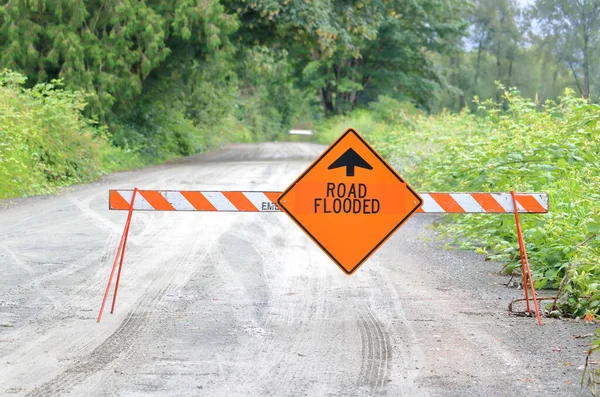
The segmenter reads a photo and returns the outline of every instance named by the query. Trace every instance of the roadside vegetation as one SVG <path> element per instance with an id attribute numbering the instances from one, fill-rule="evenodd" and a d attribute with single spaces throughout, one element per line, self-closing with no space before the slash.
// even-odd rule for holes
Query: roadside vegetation
<path id="1" fill-rule="evenodd" d="M 0 198 L 24 196 L 50 192 L 61 186 L 90 181 L 97 178 L 103 172 L 138 166 L 142 164 L 137 155 L 111 145 L 105 128 L 100 128 L 89 119 L 83 116 L 81 112 L 85 105 L 84 94 L 63 90 L 58 82 L 41 83 L 30 89 L 24 89 L 25 77 L 19 74 L 4 71 L 0 77 Z"/>

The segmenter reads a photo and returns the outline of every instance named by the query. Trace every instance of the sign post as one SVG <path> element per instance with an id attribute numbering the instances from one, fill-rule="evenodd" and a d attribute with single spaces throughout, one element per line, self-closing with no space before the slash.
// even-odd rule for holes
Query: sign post
<path id="1" fill-rule="evenodd" d="M 279 207 L 348 275 L 352 274 L 403 224 L 413 215 L 424 201 L 402 178 L 354 129 L 349 129 L 335 142 L 286 189 L 278 200 Z"/>

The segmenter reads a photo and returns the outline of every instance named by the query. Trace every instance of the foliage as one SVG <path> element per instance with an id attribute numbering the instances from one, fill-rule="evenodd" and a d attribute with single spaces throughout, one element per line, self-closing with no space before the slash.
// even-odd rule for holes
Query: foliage
<path id="1" fill-rule="evenodd" d="M 247 127 L 255 140 L 276 140 L 281 138 L 289 129 L 293 125 L 303 121 L 309 121 L 319 112 L 316 98 L 305 90 L 299 89 L 289 55 L 286 50 L 276 49 L 258 45 L 240 49 L 237 60 L 239 67 L 238 75 L 243 100 L 238 108 L 238 117 Z"/>
<path id="2" fill-rule="evenodd" d="M 444 84 L 443 78 L 429 56 L 433 53 L 448 53 L 458 49 L 458 40 L 465 32 L 466 27 L 464 15 L 469 3 L 463 0 L 398 0 L 358 1 L 330 0 L 314 1 L 294 0 L 283 2 L 272 0 L 260 0 L 249 2 L 242 0 L 230 0 L 225 2 L 231 12 L 238 12 L 242 23 L 240 35 L 242 41 L 253 43 L 257 42 L 274 47 L 286 49 L 293 57 L 301 88 L 309 89 L 317 95 L 325 115 L 340 114 L 354 108 L 360 103 L 367 103 L 382 94 L 401 99 L 410 99 L 428 107 L 433 98 L 431 92 Z"/>
<path id="3" fill-rule="evenodd" d="M 0 67 L 7 67 L 27 75 L 33 84 L 61 78 L 67 88 L 88 93 L 89 111 L 94 115 L 102 117 L 108 115 L 114 105 L 126 107 L 141 94 L 148 77 L 170 57 L 179 56 L 184 53 L 194 56 L 211 54 L 228 44 L 227 36 L 237 28 L 234 17 L 225 13 L 217 0 L 138 1 L 130 0 L 119 1 L 39 0 L 35 1 L 13 0 L 0 7 Z"/>
<path id="4" fill-rule="evenodd" d="M 459 54 L 453 57 L 440 57 L 435 59 L 445 68 L 445 77 L 454 89 L 448 90 L 440 94 L 440 101 L 436 104 L 435 111 L 440 112 L 446 109 L 459 112 L 466 107 L 473 111 L 477 111 L 477 106 L 473 100 L 475 97 L 500 99 L 501 92 L 498 88 L 497 81 L 506 86 L 517 86 L 524 97 L 535 99 L 536 103 L 541 104 L 547 100 L 553 100 L 559 97 L 566 88 L 577 89 L 569 72 L 563 65 L 554 63 L 552 54 L 546 47 L 532 46 L 528 48 L 517 48 L 513 59 L 509 64 L 502 63 L 499 76 L 495 55 L 485 52 L 481 54 L 477 69 L 478 55 L 475 51 Z M 480 74 L 475 84 L 474 80 L 478 69 Z"/>
<path id="5" fill-rule="evenodd" d="M 540 26 L 546 39 L 552 42 L 552 50 L 557 60 L 568 65 L 573 74 L 579 92 L 586 98 L 590 98 L 591 74 L 592 65 L 597 59 L 597 52 L 600 38 L 598 31 L 600 27 L 600 0 L 583 0 L 575 2 L 568 0 L 537 0 L 534 9 L 534 14 L 541 22 Z M 578 74 L 582 75 L 583 79 L 581 83 Z"/>
<path id="6" fill-rule="evenodd" d="M 235 118 L 235 108 L 239 101 L 239 94 L 228 59 L 215 60 L 202 66 L 191 60 L 178 60 L 177 68 L 168 66 L 167 70 L 173 70 L 172 73 L 182 74 L 177 77 L 153 77 L 149 79 L 146 90 L 135 105 L 129 109 L 117 110 L 112 123 L 113 142 L 117 147 L 133 147 L 141 156 L 145 163 L 158 163 L 171 158 L 199 153 L 231 141 L 244 139 L 244 127 L 239 127 L 240 121 Z"/>
<path id="7" fill-rule="evenodd" d="M 0 198 L 6 198 L 48 192 L 59 186 L 89 181 L 99 176 L 103 172 L 138 165 L 136 155 L 126 155 L 123 151 L 111 146 L 106 139 L 106 131 L 100 128 L 96 128 L 92 121 L 82 116 L 81 111 L 85 105 L 84 96 L 81 92 L 75 92 L 61 89 L 62 82 L 56 80 L 49 83 L 39 84 L 30 89 L 22 89 L 26 78 L 16 73 L 5 71 L 0 74 Z"/>
<path id="8" fill-rule="evenodd" d="M 369 109 L 375 120 L 381 122 L 391 125 L 401 125 L 406 128 L 410 129 L 414 129 L 415 125 L 412 119 L 417 115 L 421 114 L 411 102 L 401 102 L 393 98 L 381 95 L 376 102 L 369 103 Z"/>
<path id="9" fill-rule="evenodd" d="M 434 61 L 449 84 L 432 108 L 437 111 L 448 108 L 458 112 L 466 106 L 474 110 L 472 99 L 476 96 L 480 98 L 494 98 L 500 103 L 501 92 L 496 89 L 497 82 L 507 86 L 516 86 L 525 97 L 555 100 L 561 95 L 565 88 L 572 88 L 584 97 L 598 103 L 600 84 L 600 70 L 597 65 L 600 38 L 598 34 L 600 25 L 600 0 L 537 0 L 525 8 L 522 3 L 511 0 L 474 0 L 474 6 L 467 19 L 471 22 L 470 35 L 464 42 L 463 51 L 446 55 L 434 55 Z"/>

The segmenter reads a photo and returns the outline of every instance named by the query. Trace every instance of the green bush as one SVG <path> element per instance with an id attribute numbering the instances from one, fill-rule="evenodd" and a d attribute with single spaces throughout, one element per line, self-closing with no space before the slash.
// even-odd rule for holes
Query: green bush
<path id="1" fill-rule="evenodd" d="M 375 120 L 391 125 L 398 125 L 410 129 L 416 127 L 411 119 L 420 113 L 413 104 L 409 102 L 401 102 L 395 99 L 385 96 L 379 96 L 378 101 L 369 103 L 369 109 L 373 113 Z"/>
<path id="2" fill-rule="evenodd" d="M 93 180 L 102 174 L 103 170 L 109 170 L 119 168 L 126 164 L 131 166 L 132 160 L 122 160 L 128 157 L 121 150 L 111 147 L 106 138 L 106 131 L 95 126 L 92 121 L 82 116 L 81 112 L 85 106 L 84 96 L 82 93 L 63 90 L 59 81 L 36 85 L 31 89 L 21 88 L 26 80 L 21 74 L 5 71 L 0 74 L 0 198 L 6 198 L 50 192 L 56 187 Z"/>

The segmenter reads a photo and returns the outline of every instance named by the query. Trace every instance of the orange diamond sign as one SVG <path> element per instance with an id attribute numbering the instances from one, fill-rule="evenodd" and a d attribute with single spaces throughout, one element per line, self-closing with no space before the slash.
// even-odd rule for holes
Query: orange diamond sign
<path id="1" fill-rule="evenodd" d="M 355 130 L 349 129 L 335 142 L 301 175 L 283 193 L 278 200 L 279 207 L 293 219 L 305 232 L 346 274 L 351 275 L 422 205 L 422 200 L 418 195 Z"/>

